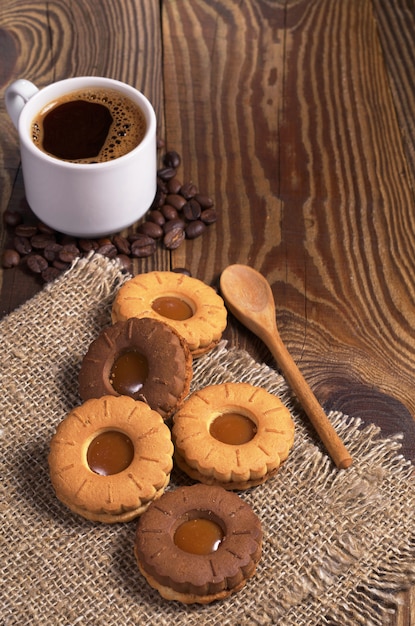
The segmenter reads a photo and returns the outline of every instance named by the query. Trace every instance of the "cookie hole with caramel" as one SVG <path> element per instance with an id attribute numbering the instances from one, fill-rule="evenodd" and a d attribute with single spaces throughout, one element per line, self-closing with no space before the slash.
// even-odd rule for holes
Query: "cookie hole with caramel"
<path id="1" fill-rule="evenodd" d="M 210 425 L 209 430 L 210 435 L 217 440 L 223 443 L 231 445 L 241 445 L 250 442 L 255 436 L 257 432 L 257 426 L 251 417 L 243 414 L 236 409 L 228 412 L 224 412 L 213 419 Z"/>
<path id="2" fill-rule="evenodd" d="M 190 511 L 178 521 L 178 525 L 174 533 L 173 538 L 174 544 L 182 550 L 188 553 L 198 555 L 206 555 L 211 554 L 217 551 L 224 540 L 225 534 L 222 521 L 210 511 L 205 511 Z"/>
<path id="3" fill-rule="evenodd" d="M 134 446 L 130 438 L 123 432 L 116 430 L 105 430 L 95 435 L 87 447 L 86 457 L 88 466 L 93 472 L 102 476 L 108 476 L 120 473 L 129 467 L 134 457 Z"/>
<path id="4" fill-rule="evenodd" d="M 109 376 L 109 381 L 114 390 L 121 395 L 127 395 L 133 397 L 141 390 L 147 379 L 149 374 L 149 366 L 147 358 L 139 352 L 135 350 L 129 350 L 123 352 L 116 357 L 112 365 Z"/>
<path id="5" fill-rule="evenodd" d="M 154 311 L 165 318 L 178 321 L 183 321 L 191 318 L 194 314 L 194 305 L 180 297 L 173 295 L 165 295 L 157 298 L 152 302 L 151 306 Z"/>

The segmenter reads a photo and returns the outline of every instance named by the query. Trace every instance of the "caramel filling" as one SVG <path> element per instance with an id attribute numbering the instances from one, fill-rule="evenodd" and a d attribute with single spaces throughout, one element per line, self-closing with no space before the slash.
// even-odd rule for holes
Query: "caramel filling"
<path id="1" fill-rule="evenodd" d="M 248 442 L 252 440 L 257 432 L 257 428 L 254 422 L 246 416 L 237 413 L 233 413 L 225 413 L 216 417 L 210 426 L 210 435 L 222 443 L 233 445 L 240 445 Z"/>
<path id="2" fill-rule="evenodd" d="M 105 431 L 93 439 L 88 448 L 87 455 L 87 462 L 91 470 L 99 475 L 106 476 L 116 474 L 122 471 L 128 467 L 132 461 L 134 456 L 134 447 L 132 442 L 126 434 L 118 431 Z"/>
<path id="3" fill-rule="evenodd" d="M 166 318 L 178 321 L 182 321 L 191 318 L 193 315 L 193 311 L 190 305 L 179 298 L 170 296 L 162 296 L 153 301 L 152 305 L 152 309 L 160 315 Z"/>
<path id="4" fill-rule="evenodd" d="M 177 529 L 174 536 L 174 542 L 177 547 L 186 552 L 198 555 L 206 555 L 215 552 L 219 547 L 223 539 L 223 532 L 220 525 L 208 519 L 202 518 L 196 518 L 182 523 Z"/>
<path id="5" fill-rule="evenodd" d="M 110 372 L 109 380 L 114 390 L 121 395 L 126 395 L 134 397 L 140 390 L 143 386 L 148 376 L 149 371 L 147 359 L 137 351 L 129 351 L 119 356 L 115 361 Z"/>

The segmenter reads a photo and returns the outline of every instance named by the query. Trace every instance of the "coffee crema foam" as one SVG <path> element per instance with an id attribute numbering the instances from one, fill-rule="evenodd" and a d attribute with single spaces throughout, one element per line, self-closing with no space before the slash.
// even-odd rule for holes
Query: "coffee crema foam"
<path id="1" fill-rule="evenodd" d="M 125 155 L 139 145 L 145 135 L 147 128 L 145 117 L 143 112 L 139 106 L 121 92 L 112 89 L 96 87 L 80 90 L 68 93 L 47 104 L 32 121 L 32 139 L 35 145 L 44 152 L 60 160 L 76 163 L 99 163 L 111 161 Z M 59 106 L 81 101 L 106 106 L 112 118 L 108 131 L 99 152 L 87 158 L 66 158 L 50 152 L 44 148 L 45 136 L 45 120 L 51 112 L 56 112 Z M 67 126 L 63 115 L 61 124 L 63 128 Z M 70 132 L 75 134 L 75 129 L 71 128 Z"/>

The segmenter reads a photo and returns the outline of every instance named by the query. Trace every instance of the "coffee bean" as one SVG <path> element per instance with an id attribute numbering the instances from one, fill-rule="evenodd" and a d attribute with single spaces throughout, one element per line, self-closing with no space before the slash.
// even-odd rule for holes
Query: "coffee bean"
<path id="1" fill-rule="evenodd" d="M 176 218 L 168 221 L 164 224 L 163 228 L 164 234 L 165 234 L 177 228 L 181 228 L 183 231 L 187 223 L 184 220 L 179 217 Z"/>
<path id="2" fill-rule="evenodd" d="M 120 265 L 122 270 L 127 272 L 132 273 L 132 262 L 129 256 L 124 254 L 118 254 L 116 258 Z"/>
<path id="3" fill-rule="evenodd" d="M 108 245 L 113 243 L 109 237 L 101 237 L 97 240 L 98 246 L 98 248 L 102 246 Z"/>
<path id="4" fill-rule="evenodd" d="M 39 254 L 32 254 L 27 257 L 26 263 L 31 272 L 38 274 L 41 274 L 48 266 L 48 262 L 44 257 Z"/>
<path id="5" fill-rule="evenodd" d="M 166 167 L 158 170 L 157 174 L 160 179 L 165 182 L 175 177 L 177 172 L 175 168 L 171 167 Z"/>
<path id="6" fill-rule="evenodd" d="M 162 180 L 160 177 L 157 177 L 157 190 L 167 195 L 168 191 L 168 188 L 167 181 Z"/>
<path id="7" fill-rule="evenodd" d="M 2 267 L 6 269 L 10 269 L 10 268 L 18 266 L 20 262 L 20 254 L 16 250 L 12 249 L 5 249 L 2 255 Z"/>
<path id="8" fill-rule="evenodd" d="M 99 246 L 98 242 L 95 240 L 90 239 L 86 238 L 82 238 L 78 240 L 78 246 L 81 251 L 85 253 L 88 253 L 92 251 L 92 250 L 96 250 Z"/>
<path id="9" fill-rule="evenodd" d="M 203 210 L 204 209 L 210 208 L 212 207 L 214 203 L 212 199 L 208 196 L 201 194 L 197 193 L 194 197 L 197 202 L 199 203 Z"/>
<path id="10" fill-rule="evenodd" d="M 190 222 L 187 226 L 185 230 L 186 237 L 189 239 L 193 239 L 198 237 L 202 235 L 206 229 L 206 225 L 203 222 L 199 220 L 195 220 L 195 221 Z"/>
<path id="11" fill-rule="evenodd" d="M 154 239 L 158 239 L 162 237 L 163 233 L 163 227 L 151 221 L 148 221 L 143 223 L 137 228 L 137 232 L 141 234 L 145 234 Z"/>
<path id="12" fill-rule="evenodd" d="M 155 240 L 148 236 L 143 234 L 137 234 L 135 239 L 131 244 L 131 255 L 137 258 L 147 257 L 154 253 L 156 249 L 156 244 Z"/>
<path id="13" fill-rule="evenodd" d="M 165 217 L 163 215 L 160 210 L 153 210 L 149 213 L 148 220 L 160 226 L 163 226 L 166 221 Z"/>
<path id="14" fill-rule="evenodd" d="M 35 235 L 38 231 L 36 226 L 33 225 L 23 224 L 24 223 L 17 225 L 15 229 L 15 234 L 16 236 L 29 238 Z"/>
<path id="15" fill-rule="evenodd" d="M 175 194 L 171 193 L 166 196 L 166 204 L 172 206 L 178 211 L 179 211 L 183 208 L 186 203 L 186 199 L 182 196 L 179 194 Z"/>
<path id="16" fill-rule="evenodd" d="M 54 235 L 47 233 L 39 233 L 33 236 L 29 239 L 33 248 L 40 250 L 44 249 L 48 245 L 55 242 L 56 240 Z"/>
<path id="17" fill-rule="evenodd" d="M 181 162 L 181 158 L 179 154 L 175 151 L 172 150 L 167 152 L 164 157 L 163 160 L 164 165 L 168 168 L 172 168 L 176 169 L 180 166 Z"/>
<path id="18" fill-rule="evenodd" d="M 54 267 L 50 266 L 47 267 L 41 272 L 41 276 L 44 282 L 47 283 L 51 282 L 57 278 L 61 274 L 60 270 Z"/>
<path id="19" fill-rule="evenodd" d="M 113 242 L 117 249 L 119 254 L 127 255 L 128 256 L 129 255 L 131 250 L 130 248 L 130 244 L 127 238 L 120 235 L 115 235 L 113 238 Z"/>
<path id="20" fill-rule="evenodd" d="M 135 233 L 130 233 L 128 236 L 128 240 L 131 244 L 135 242 L 135 241 L 139 241 L 142 242 L 141 245 L 146 245 L 148 242 L 147 238 L 148 236 L 142 233 L 134 232 Z M 136 244 L 139 245 L 141 244 Z"/>
<path id="21" fill-rule="evenodd" d="M 79 256 L 80 252 L 78 248 L 75 244 L 71 243 L 66 243 L 68 244 L 63 245 L 61 249 L 58 254 L 58 259 L 62 262 L 67 263 L 71 263 Z"/>
<path id="22" fill-rule="evenodd" d="M 197 188 L 193 183 L 189 182 L 182 185 L 180 193 L 187 200 L 188 200 L 193 197 L 198 193 L 198 189 Z"/>
<path id="23" fill-rule="evenodd" d="M 183 228 L 177 226 L 168 232 L 167 232 L 163 238 L 163 242 L 166 248 L 172 250 L 177 249 L 185 239 L 185 234 Z"/>
<path id="24" fill-rule="evenodd" d="M 216 210 L 212 208 L 204 209 L 201 213 L 200 219 L 207 225 L 215 223 L 217 220 L 217 214 Z"/>
<path id="25" fill-rule="evenodd" d="M 118 252 L 117 247 L 109 240 L 108 242 L 104 242 L 97 248 L 96 253 L 100 254 L 108 258 L 114 258 L 117 256 Z"/>
<path id="26" fill-rule="evenodd" d="M 156 244 L 155 241 L 153 245 L 143 246 L 139 248 L 134 251 L 134 256 L 137 258 L 146 258 L 151 256 L 155 253 L 156 249 Z"/>
<path id="27" fill-rule="evenodd" d="M 173 177 L 175 178 L 170 179 L 167 184 L 168 190 L 169 193 L 174 194 L 179 194 L 181 189 L 182 183 L 177 177 Z"/>
<path id="28" fill-rule="evenodd" d="M 201 208 L 199 203 L 193 198 L 187 201 L 183 207 L 183 213 L 186 219 L 190 221 L 196 220 L 200 218 L 201 212 Z"/>
<path id="29" fill-rule="evenodd" d="M 178 273 L 183 274 L 190 277 L 192 276 L 190 271 L 187 268 L 180 267 L 172 269 L 172 270 L 174 273 Z"/>
<path id="30" fill-rule="evenodd" d="M 155 253 L 156 247 L 156 243 L 153 239 L 152 242 L 146 245 L 139 245 L 141 246 L 136 245 L 136 242 L 133 243 L 131 249 L 131 256 L 138 258 L 144 258 L 150 256 Z"/>
<path id="31" fill-rule="evenodd" d="M 152 243 L 152 238 L 144 233 L 140 233 L 136 232 L 137 233 L 132 233 L 128 238 L 132 246 L 134 243 L 136 247 L 147 245 Z"/>
<path id="32" fill-rule="evenodd" d="M 71 263 L 62 261 L 58 258 L 52 262 L 52 266 L 57 269 L 61 271 L 64 271 L 70 268 Z"/>
<path id="33" fill-rule="evenodd" d="M 177 209 L 172 206 L 168 204 L 165 204 L 161 209 L 161 211 L 166 220 L 170 220 L 177 219 L 178 215 L 178 213 Z"/>
<path id="34" fill-rule="evenodd" d="M 24 256 L 25 255 L 31 253 L 32 249 L 31 243 L 29 238 L 20 236 L 15 236 L 13 240 L 13 243 L 14 247 L 18 253 Z"/>
<path id="35" fill-rule="evenodd" d="M 155 196 L 152 203 L 150 207 L 150 210 L 158 208 L 164 204 L 166 195 L 167 195 L 167 188 L 164 192 L 161 188 L 157 188 Z"/>
<path id="36" fill-rule="evenodd" d="M 50 262 L 56 260 L 59 256 L 60 251 L 62 250 L 62 246 L 58 243 L 54 242 L 49 244 L 44 248 L 43 253 L 44 257 Z"/>
<path id="37" fill-rule="evenodd" d="M 3 217 L 3 221 L 6 226 L 15 227 L 23 222 L 21 214 L 15 211 L 8 209 L 4 212 Z"/>

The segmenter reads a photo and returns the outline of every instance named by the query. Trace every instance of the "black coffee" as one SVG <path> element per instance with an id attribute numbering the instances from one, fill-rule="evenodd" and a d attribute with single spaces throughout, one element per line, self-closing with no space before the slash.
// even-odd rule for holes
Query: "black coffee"
<path id="1" fill-rule="evenodd" d="M 143 112 L 135 103 L 118 91 L 101 88 L 93 88 L 70 93 L 50 103 L 37 115 L 32 124 L 32 137 L 35 144 L 46 153 L 59 159 L 79 163 L 93 163 L 110 161 L 126 154 L 136 147 L 143 140 L 146 130 L 146 122 Z"/>

